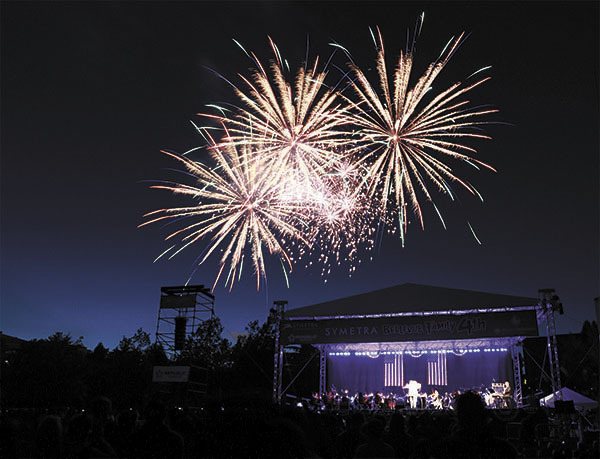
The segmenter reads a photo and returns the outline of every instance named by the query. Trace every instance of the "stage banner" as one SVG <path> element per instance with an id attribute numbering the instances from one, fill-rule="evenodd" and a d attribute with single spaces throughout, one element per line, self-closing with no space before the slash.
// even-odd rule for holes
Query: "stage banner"
<path id="1" fill-rule="evenodd" d="M 283 320 L 281 324 L 281 344 L 320 344 L 343 343 L 392 342 L 422 341 L 523 336 L 539 336 L 535 311 L 519 311 L 515 312 L 481 313 L 477 314 L 451 315 L 409 316 L 374 318 Z"/>
<path id="2" fill-rule="evenodd" d="M 165 309 L 194 308 L 196 304 L 196 299 L 195 295 L 163 295 L 160 299 L 160 309 Z"/>

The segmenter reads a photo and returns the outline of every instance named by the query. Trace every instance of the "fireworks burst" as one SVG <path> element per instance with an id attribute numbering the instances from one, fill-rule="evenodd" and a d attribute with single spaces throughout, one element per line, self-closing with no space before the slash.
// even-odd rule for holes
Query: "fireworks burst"
<path id="1" fill-rule="evenodd" d="M 215 280 L 216 285 L 226 265 L 229 265 L 226 283 L 231 288 L 237 277 L 241 276 L 245 255 L 250 255 L 256 276 L 257 290 L 260 285 L 260 279 L 266 276 L 263 248 L 270 254 L 279 256 L 284 264 L 291 271 L 292 261 L 282 240 L 288 239 L 305 245 L 306 240 L 299 231 L 303 217 L 296 204 L 280 200 L 281 189 L 274 180 L 269 162 L 253 156 L 249 146 L 224 148 L 213 145 L 209 152 L 217 166 L 211 168 L 182 156 L 164 152 L 182 163 L 197 180 L 197 186 L 178 183 L 168 183 L 152 186 L 152 188 L 167 190 L 179 195 L 186 195 L 197 201 L 196 206 L 161 209 L 145 214 L 150 219 L 140 226 L 166 220 L 192 219 L 192 223 L 186 225 L 167 236 L 166 240 L 181 237 L 181 245 L 171 254 L 171 258 L 192 244 L 209 236 L 210 242 L 199 262 L 203 263 L 217 249 L 221 248 L 220 268 Z"/>
<path id="2" fill-rule="evenodd" d="M 408 221 L 406 208 L 409 201 L 423 228 L 423 216 L 418 195 L 419 189 L 428 201 L 434 202 L 427 183 L 427 179 L 436 186 L 438 190 L 453 197 L 449 182 L 457 182 L 475 195 L 482 197 L 471 184 L 457 176 L 446 162 L 449 159 L 461 160 L 476 168 L 480 165 L 494 171 L 491 166 L 471 157 L 477 150 L 461 142 L 467 138 L 487 139 L 491 137 L 474 131 L 476 127 L 487 123 L 479 118 L 485 115 L 495 113 L 496 109 L 481 107 L 469 107 L 469 101 L 461 97 L 491 78 L 486 77 L 466 85 L 460 82 L 454 84 L 434 96 L 427 104 L 424 100 L 433 83 L 464 39 L 464 34 L 450 40 L 437 60 L 430 64 L 413 86 L 409 86 L 413 68 L 414 40 L 411 49 L 401 53 L 390 79 L 388 72 L 382 36 L 377 28 L 377 40 L 373 34 L 377 49 L 376 68 L 380 93 L 371 83 L 363 71 L 354 64 L 350 64 L 354 77 L 350 85 L 359 101 L 346 98 L 353 108 L 353 123 L 359 127 L 360 157 L 358 161 L 368 166 L 370 179 L 367 193 L 380 201 L 380 211 L 382 215 L 388 210 L 397 213 L 402 238 Z"/>
<path id="3" fill-rule="evenodd" d="M 420 194 L 433 203 L 431 185 L 454 199 L 450 183 L 455 182 L 481 198 L 477 190 L 465 180 L 458 177 L 448 163 L 452 160 L 493 169 L 473 156 L 477 151 L 463 142 L 470 139 L 490 139 L 479 131 L 483 117 L 498 110 L 480 106 L 473 107 L 464 96 L 490 78 L 485 77 L 466 84 L 458 82 L 432 96 L 427 96 L 434 82 L 464 39 L 464 34 L 450 40 L 440 55 L 411 86 L 414 55 L 414 37 L 411 48 L 401 53 L 390 76 L 388 71 L 382 36 L 377 28 L 377 38 L 373 35 L 377 51 L 376 65 L 377 85 L 373 85 L 359 67 L 351 63 L 350 95 L 325 85 L 327 71 L 319 70 L 317 57 L 311 66 L 304 65 L 291 78 L 288 64 L 273 41 L 268 39 L 276 59 L 266 68 L 254 54 L 244 51 L 257 65 L 250 77 L 241 76 L 242 86 L 233 86 L 242 106 L 229 111 L 218 107 L 220 114 L 202 114 L 219 123 L 219 137 L 215 139 L 202 129 L 214 167 L 171 153 L 165 153 L 182 163 L 196 181 L 195 185 L 167 182 L 152 186 L 194 199 L 194 206 L 159 209 L 145 215 L 148 219 L 142 226 L 157 222 L 187 222 L 165 238 L 180 240 L 159 256 L 173 257 L 194 243 L 208 240 L 198 260 L 201 265 L 213 254 L 220 253 L 219 267 L 214 286 L 227 270 L 225 283 L 230 289 L 242 274 L 245 258 L 249 256 L 256 278 L 257 290 L 266 274 L 265 255 L 279 257 L 285 276 L 300 259 L 308 268 L 317 260 L 324 278 L 336 267 L 347 263 L 351 275 L 366 253 L 373 251 L 379 228 L 396 233 L 395 220 L 403 243 L 408 221 L 408 204 L 424 228 Z M 433 204 L 436 211 L 446 227 L 438 208 Z"/>
<path id="4" fill-rule="evenodd" d="M 306 64 L 298 69 L 294 82 L 286 74 L 283 59 L 275 43 L 269 37 L 269 42 L 275 57 L 269 68 L 270 74 L 255 54 L 244 51 L 254 62 L 256 67 L 250 78 L 240 75 L 243 86 L 234 86 L 234 91 L 245 107 L 237 107 L 234 117 L 206 114 L 201 115 L 218 120 L 225 128 L 225 134 L 220 142 L 221 146 L 250 146 L 257 156 L 272 158 L 285 174 L 291 171 L 302 180 L 316 180 L 339 159 L 337 152 L 352 142 L 343 128 L 349 121 L 346 104 L 335 90 L 324 85 L 327 72 L 318 70 L 318 56 L 310 67 Z"/>

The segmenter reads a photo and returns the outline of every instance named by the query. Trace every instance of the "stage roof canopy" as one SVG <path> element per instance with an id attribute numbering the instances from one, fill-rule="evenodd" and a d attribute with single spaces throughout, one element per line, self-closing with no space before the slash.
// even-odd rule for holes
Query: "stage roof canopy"
<path id="1" fill-rule="evenodd" d="M 534 306 L 538 303 L 538 299 L 530 297 L 523 297 L 467 290 L 406 283 L 400 285 L 317 304 L 289 310 L 285 312 L 285 318 L 298 318 L 342 316 L 356 316 L 418 312 L 465 311 L 479 309 L 500 309 L 527 306 Z"/>

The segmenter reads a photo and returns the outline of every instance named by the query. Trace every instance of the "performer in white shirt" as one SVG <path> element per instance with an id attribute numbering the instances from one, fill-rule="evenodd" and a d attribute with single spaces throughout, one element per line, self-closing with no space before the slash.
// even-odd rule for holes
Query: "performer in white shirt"
<path id="1" fill-rule="evenodd" d="M 410 380 L 403 388 L 409 390 L 407 395 L 409 400 L 411 410 L 412 409 L 416 409 L 418 399 L 421 388 L 421 384 L 414 380 Z"/>

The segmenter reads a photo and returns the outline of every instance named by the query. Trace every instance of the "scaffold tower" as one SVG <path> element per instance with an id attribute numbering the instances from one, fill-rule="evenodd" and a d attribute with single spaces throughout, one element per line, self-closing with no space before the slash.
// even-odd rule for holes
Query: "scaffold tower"
<path id="1" fill-rule="evenodd" d="M 156 342 L 162 346 L 168 356 L 173 360 L 179 355 L 185 344 L 186 339 L 195 332 L 202 321 L 214 318 L 214 302 L 215 298 L 211 291 L 203 285 L 162 287 L 156 329 Z"/>

